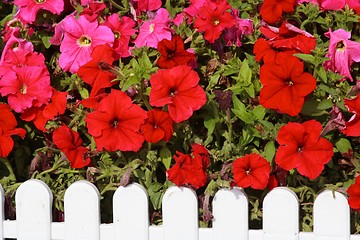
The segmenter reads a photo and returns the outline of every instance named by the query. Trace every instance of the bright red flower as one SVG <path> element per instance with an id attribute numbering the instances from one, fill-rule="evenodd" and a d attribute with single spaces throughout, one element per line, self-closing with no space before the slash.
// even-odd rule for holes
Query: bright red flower
<path id="1" fill-rule="evenodd" d="M 14 144 L 13 139 L 12 141 L 11 135 L 17 135 L 23 138 L 25 137 L 26 132 L 24 129 L 20 128 L 15 128 L 17 124 L 16 118 L 15 117 L 11 111 L 10 106 L 6 104 L 0 103 L 0 111 L 1 115 L 0 122 L 0 157 L 7 157 L 13 148 Z"/>
<path id="2" fill-rule="evenodd" d="M 237 186 L 245 188 L 252 187 L 250 188 L 262 190 L 266 188 L 269 179 L 271 168 L 269 162 L 258 154 L 252 153 L 244 156 L 245 157 L 238 158 L 233 162 L 232 167 L 232 171 L 234 175 L 234 180 Z"/>
<path id="3" fill-rule="evenodd" d="M 148 118 L 145 122 L 145 124 L 141 126 L 141 131 L 147 142 L 156 143 L 162 140 L 166 142 L 168 142 L 174 132 L 173 127 L 173 121 L 168 113 L 161 110 L 155 109 L 153 109 L 148 111 Z"/>
<path id="4" fill-rule="evenodd" d="M 195 144 L 191 144 L 192 152 L 194 156 L 198 155 L 202 160 L 202 164 L 204 171 L 210 164 L 210 158 L 208 150 L 202 145 L 201 144 L 193 143 Z"/>
<path id="5" fill-rule="evenodd" d="M 209 3 L 205 2 L 203 6 L 199 9 L 198 13 L 198 17 L 196 19 L 194 23 L 194 27 L 198 29 L 201 32 L 205 32 L 204 38 L 211 43 L 214 43 L 220 36 L 224 29 L 233 27 L 236 23 L 235 18 L 227 10 L 232 8 L 226 1 L 220 1 L 218 2 L 213 2 Z"/>
<path id="6" fill-rule="evenodd" d="M 144 137 L 139 133 L 141 125 L 146 121 L 147 115 L 143 109 L 137 105 L 132 103 L 131 99 L 124 92 L 117 90 L 112 90 L 110 94 L 103 98 L 98 105 L 94 112 L 87 114 L 85 121 L 87 123 L 88 131 L 94 138 L 98 149 L 101 150 L 105 149 L 111 151 L 138 151 L 141 147 L 144 140 Z"/>
<path id="7" fill-rule="evenodd" d="M 133 0 L 136 4 L 137 2 L 137 9 L 140 11 L 146 12 L 148 11 L 152 11 L 156 10 L 160 8 L 162 4 L 162 1 L 160 0 Z"/>
<path id="8" fill-rule="evenodd" d="M 102 10 L 103 11 L 106 7 L 105 3 L 101 2 L 93 2 L 88 5 L 88 7 L 85 7 L 81 13 L 79 14 L 85 16 L 86 19 L 91 22 L 96 21 L 99 16 Z"/>
<path id="9" fill-rule="evenodd" d="M 284 12 L 290 12 L 294 11 L 295 0 L 265 0 L 261 8 L 260 13 L 261 17 L 267 22 L 272 24 L 273 23 L 277 22 L 281 19 L 283 11 Z"/>
<path id="10" fill-rule="evenodd" d="M 206 95 L 204 90 L 198 85 L 199 79 L 197 72 L 193 71 L 189 66 L 185 66 L 177 66 L 171 69 L 161 70 L 151 76 L 150 81 L 152 88 L 150 92 L 150 103 L 152 106 L 161 107 L 167 105 L 170 116 L 174 121 L 178 123 L 188 119 L 193 115 L 193 111 L 200 109 L 206 102 Z"/>
<path id="11" fill-rule="evenodd" d="M 347 190 L 348 196 L 349 194 L 348 200 L 349 206 L 353 209 L 359 212 L 360 212 L 360 176 L 358 176 L 355 181 Z"/>
<path id="12" fill-rule="evenodd" d="M 58 148 L 65 154 L 72 168 L 82 168 L 90 164 L 90 158 L 84 156 L 84 154 L 89 151 L 86 147 L 82 146 L 82 140 L 79 134 L 66 126 L 61 126 L 53 131 L 53 141 Z"/>
<path id="13" fill-rule="evenodd" d="M 96 96 L 99 91 L 100 90 L 105 88 L 110 87 L 116 83 L 110 81 L 115 79 L 115 75 L 103 69 L 102 65 L 106 64 L 107 65 L 112 65 L 114 58 L 112 57 L 113 51 L 111 47 L 107 44 L 104 45 L 100 45 L 95 47 L 91 55 L 92 60 L 85 64 L 80 67 L 77 73 L 84 81 L 92 86 L 92 91 L 91 89 L 90 97 Z"/>
<path id="14" fill-rule="evenodd" d="M 157 61 L 157 65 L 162 68 L 166 68 L 167 69 L 172 68 L 179 65 L 190 65 L 188 64 L 195 60 L 195 54 L 189 52 L 184 49 L 184 43 L 180 36 L 176 35 L 170 40 L 164 39 L 158 43 L 158 50 L 161 55 Z"/>
<path id="15" fill-rule="evenodd" d="M 265 63 L 268 62 L 275 62 L 277 52 L 276 52 L 264 38 L 257 38 L 259 39 L 255 42 L 254 47 L 253 53 L 255 54 L 255 60 L 259 62 L 262 61 Z"/>
<path id="16" fill-rule="evenodd" d="M 303 71 L 304 67 L 302 62 L 297 58 L 289 54 L 278 53 L 279 59 L 282 59 L 282 63 L 278 64 L 273 62 L 268 62 L 261 67 L 260 72 L 260 80 L 263 86 L 260 92 L 260 104 L 266 108 L 274 109 L 280 112 L 285 113 L 291 116 L 297 116 L 301 110 L 306 96 L 312 92 L 316 87 L 316 79 L 310 74 Z"/>
<path id="17" fill-rule="evenodd" d="M 345 135 L 350 136 L 356 137 L 360 136 L 360 94 L 359 94 L 353 99 L 345 99 L 345 106 L 348 108 L 349 112 L 355 113 L 354 114 L 349 121 L 345 122 L 345 126 L 346 126 L 342 131 Z"/>
<path id="18" fill-rule="evenodd" d="M 281 127 L 278 133 L 277 140 L 280 145 L 275 156 L 275 162 L 282 168 L 286 170 L 290 170 L 294 168 L 302 175 L 307 177 L 312 180 L 319 176 L 324 168 L 324 165 L 330 161 L 333 155 L 333 147 L 331 143 L 324 138 L 320 138 L 320 134 L 323 126 L 315 120 L 310 120 L 302 124 L 298 123 L 289 123 L 286 125 Z"/>

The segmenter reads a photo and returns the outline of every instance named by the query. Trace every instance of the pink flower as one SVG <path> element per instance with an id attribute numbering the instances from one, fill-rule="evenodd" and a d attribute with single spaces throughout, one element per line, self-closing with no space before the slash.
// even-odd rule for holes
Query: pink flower
<path id="1" fill-rule="evenodd" d="M 64 8 L 64 1 L 62 0 L 15 0 L 14 3 L 16 6 L 20 7 L 19 14 L 18 12 L 18 17 L 22 19 L 27 23 L 31 23 L 35 21 L 37 12 L 41 9 L 50 11 L 51 13 L 59 15 L 63 10 Z"/>
<path id="2" fill-rule="evenodd" d="M 64 71 L 69 71 L 74 74 L 80 67 L 91 60 L 91 54 L 94 48 L 99 45 L 103 45 L 107 43 L 111 45 L 114 41 L 114 36 L 110 28 L 103 26 L 98 26 L 98 22 L 90 22 L 83 16 L 81 16 L 77 19 L 72 15 L 68 17 L 67 16 L 66 21 L 62 22 L 62 26 L 61 26 L 64 31 L 64 37 L 60 47 L 61 54 L 59 60 L 60 67 L 62 67 Z"/>
<path id="3" fill-rule="evenodd" d="M 229 29 L 225 29 L 224 39 L 226 43 L 227 46 L 230 46 L 235 43 L 235 45 L 239 47 L 242 46 L 241 39 L 243 34 L 252 34 L 254 29 L 253 28 L 253 21 L 249 19 L 242 19 L 238 17 L 239 11 L 236 9 L 231 9 L 231 13 L 235 19 L 235 25 Z"/>
<path id="4" fill-rule="evenodd" d="M 160 8 L 157 12 L 155 18 L 152 20 L 147 21 L 143 23 L 140 27 L 140 32 L 135 41 L 134 42 L 136 46 L 137 47 L 141 47 L 146 46 L 156 48 L 159 42 L 160 41 L 164 39 L 171 40 L 171 32 L 169 26 L 170 19 L 169 14 L 167 10 L 163 8 Z"/>
<path id="5" fill-rule="evenodd" d="M 24 49 L 33 52 L 34 50 L 33 44 L 25 39 L 21 39 L 16 37 L 16 32 L 14 31 L 7 42 L 6 43 L 1 56 L 0 60 L 0 64 L 1 66 L 3 62 L 8 51 L 12 51 L 11 50 L 15 52 L 19 50 Z"/>
<path id="6" fill-rule="evenodd" d="M 332 32 L 330 28 L 329 31 L 324 35 L 330 38 L 329 53 L 325 56 L 331 58 L 323 64 L 327 71 L 328 70 L 338 73 L 353 81 L 353 79 L 350 72 L 350 68 L 353 62 L 360 62 L 360 43 L 353 41 L 349 40 L 351 37 L 351 32 L 348 32 L 343 29 L 339 29 Z"/>

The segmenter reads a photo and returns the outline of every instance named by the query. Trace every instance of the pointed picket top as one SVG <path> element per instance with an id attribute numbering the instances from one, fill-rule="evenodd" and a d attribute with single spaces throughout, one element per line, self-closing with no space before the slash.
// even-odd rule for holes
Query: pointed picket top
<path id="1" fill-rule="evenodd" d="M 74 183 L 66 190 L 64 198 L 64 216 L 66 228 L 66 240 L 100 240 L 100 195 L 98 190 L 92 183 L 85 181 L 78 181 Z"/>
<path id="2" fill-rule="evenodd" d="M 113 211 L 114 233 L 114 239 L 118 239 L 120 240 L 124 239 L 131 240 L 148 240 L 149 236 L 149 230 L 148 197 L 146 190 L 139 184 L 134 183 L 124 187 L 119 187 L 116 191 L 113 197 Z"/>
<path id="3" fill-rule="evenodd" d="M 289 189 L 284 187 L 277 187 L 268 193 L 265 198 L 263 204 L 263 223 L 264 239 L 269 240 L 294 240 L 298 239 L 299 233 L 299 202 L 297 197 L 295 193 Z"/>
<path id="4" fill-rule="evenodd" d="M 5 213 L 4 208 L 5 200 L 4 191 L 0 183 L 0 240 L 3 240 L 4 239 L 4 235 L 3 222 L 5 218 Z"/>
<path id="5" fill-rule="evenodd" d="M 15 198 L 16 208 L 17 234 L 17 240 L 51 240 L 52 205 L 53 197 L 51 191 L 47 185 L 43 182 L 39 180 L 33 179 L 25 182 L 20 185 L 16 192 Z"/>
<path id="6" fill-rule="evenodd" d="M 172 186 L 165 193 L 162 201 L 163 217 L 163 226 L 164 236 L 163 240 L 198 240 L 198 205 L 197 198 L 195 193 L 192 189 L 184 187 L 180 187 Z"/>
<path id="7" fill-rule="evenodd" d="M 214 240 L 220 240 L 224 239 L 229 240 L 248 239 L 248 202 L 246 194 L 242 190 L 238 188 L 231 189 L 222 189 L 217 192 L 213 200 L 213 228 Z"/>
<path id="8" fill-rule="evenodd" d="M 342 194 L 335 191 L 325 190 L 316 197 L 314 204 L 314 233 L 317 240 L 346 240 L 350 239 L 350 211 L 348 203 L 346 197 Z"/>

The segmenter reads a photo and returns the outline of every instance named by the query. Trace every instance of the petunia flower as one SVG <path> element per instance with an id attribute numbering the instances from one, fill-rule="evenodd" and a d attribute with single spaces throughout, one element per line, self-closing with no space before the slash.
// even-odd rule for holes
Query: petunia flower
<path id="1" fill-rule="evenodd" d="M 97 149 L 101 150 L 105 149 L 111 151 L 137 151 L 141 148 L 144 138 L 140 132 L 140 126 L 144 123 L 147 116 L 146 112 L 142 108 L 137 105 L 132 103 L 131 99 L 124 92 L 117 90 L 112 90 L 110 94 L 103 98 L 99 103 L 94 112 L 87 114 L 85 121 L 87 125 L 88 131 L 94 138 L 96 143 Z"/>
<path id="2" fill-rule="evenodd" d="M 360 136 L 360 94 L 359 94 L 353 99 L 345 99 L 344 101 L 347 108 L 349 112 L 353 113 L 353 115 L 350 119 L 350 120 L 345 122 L 345 128 L 341 131 L 347 136 L 351 136 L 356 137 Z"/>
<path id="3" fill-rule="evenodd" d="M 235 20 L 235 25 L 230 28 L 227 28 L 223 37 L 225 42 L 226 42 L 226 46 L 230 46 L 234 44 L 238 47 L 242 46 L 242 44 L 241 40 L 243 35 L 247 35 L 252 34 L 254 30 L 253 27 L 253 21 L 249 19 L 242 19 L 238 17 L 239 13 L 238 9 L 231 8 L 231 13 Z"/>
<path id="4" fill-rule="evenodd" d="M 232 167 L 232 171 L 234 175 L 234 180 L 237 186 L 244 188 L 250 187 L 256 189 L 262 190 L 266 188 L 268 184 L 271 168 L 269 162 L 258 154 L 252 153 L 244 156 L 245 157 L 238 158 L 233 162 Z"/>
<path id="5" fill-rule="evenodd" d="M 197 155 L 201 157 L 202 161 L 202 165 L 204 170 L 210 165 L 210 160 L 209 151 L 202 145 L 201 144 L 193 143 L 192 145 L 191 143 L 192 153 L 194 156 Z"/>
<path id="6" fill-rule="evenodd" d="M 61 126 L 53 131 L 53 141 L 56 146 L 64 153 L 70 163 L 71 168 L 82 168 L 90 164 L 90 158 L 84 155 L 89 151 L 85 146 L 82 146 L 82 140 L 79 134 L 67 126 Z"/>
<path id="7" fill-rule="evenodd" d="M 171 33 L 169 25 L 170 21 L 170 16 L 167 10 L 163 8 L 159 8 L 161 9 L 157 10 L 156 15 L 153 19 L 148 21 L 144 21 L 142 25 L 140 27 L 140 31 L 137 37 L 134 42 L 136 47 L 140 48 L 141 47 L 146 46 L 150 47 L 157 48 L 159 41 L 166 39 L 170 40 L 171 38 Z"/>
<path id="8" fill-rule="evenodd" d="M 227 28 L 233 27 L 236 23 L 234 16 L 230 12 L 226 11 L 232 7 L 225 1 L 219 1 L 218 3 L 214 3 L 210 4 L 205 3 L 199 10 L 197 18 L 195 19 L 194 26 L 196 28 L 201 32 L 205 32 L 204 38 L 211 43 L 214 43 L 220 36 L 223 31 Z"/>
<path id="9" fill-rule="evenodd" d="M 14 4 L 19 7 L 19 12 L 17 16 L 25 22 L 27 23 L 31 23 L 35 21 L 36 19 L 36 15 L 40 9 L 45 10 L 46 10 L 58 15 L 63 11 L 64 7 L 64 0 L 14 0 Z"/>
<path id="10" fill-rule="evenodd" d="M 262 5 L 260 10 L 260 14 L 263 19 L 268 23 L 272 24 L 277 22 L 281 19 L 283 12 L 289 13 L 294 11 L 295 0 L 265 0 Z"/>
<path id="11" fill-rule="evenodd" d="M 182 39 L 179 35 L 175 35 L 170 41 L 166 39 L 161 40 L 158 45 L 158 50 L 161 55 L 157 61 L 157 65 L 162 68 L 166 68 L 167 69 L 172 68 L 179 65 L 187 65 L 193 61 L 195 60 L 195 54 L 189 52 L 184 49 L 184 43 Z"/>
<path id="12" fill-rule="evenodd" d="M 148 111 L 148 118 L 145 122 L 145 124 L 141 126 L 141 131 L 144 137 L 147 142 L 156 143 L 162 140 L 166 142 L 170 141 L 169 140 L 172 136 L 174 132 L 173 125 L 173 121 L 170 117 L 168 113 L 164 111 L 156 109 L 153 109 Z"/>
<path id="13" fill-rule="evenodd" d="M 294 168 L 302 175 L 307 177 L 312 180 L 318 177 L 324 169 L 324 165 L 330 161 L 333 155 L 333 147 L 331 143 L 324 138 L 320 137 L 322 126 L 320 123 L 315 120 L 311 120 L 301 124 L 299 123 L 289 123 L 281 127 L 277 136 L 277 141 L 280 145 L 275 156 L 275 162 L 282 168 L 286 170 L 290 170 Z"/>
<path id="14" fill-rule="evenodd" d="M 204 90 L 198 84 L 200 79 L 197 73 L 188 66 L 181 65 L 170 69 L 162 70 L 161 69 L 150 77 L 150 82 L 152 87 L 150 91 L 150 103 L 152 106 L 161 107 L 167 105 L 170 116 L 174 121 L 178 123 L 188 119 L 192 116 L 193 112 L 201 108 L 206 102 L 206 95 Z"/>
<path id="15" fill-rule="evenodd" d="M 263 86 L 260 92 L 260 103 L 263 107 L 273 109 L 291 116 L 297 116 L 301 110 L 305 100 L 305 97 L 313 91 L 316 87 L 316 79 L 310 74 L 303 71 L 304 67 L 302 62 L 297 58 L 290 54 L 278 53 L 279 59 L 283 59 L 280 65 L 279 62 L 268 62 L 261 67 L 260 72 L 260 80 Z"/>
<path id="16" fill-rule="evenodd" d="M 330 70 L 334 72 L 344 76 L 352 81 L 354 80 L 351 75 L 350 70 L 351 65 L 355 62 L 360 62 L 360 43 L 353 41 L 349 40 L 351 37 L 351 32 L 346 31 L 343 29 L 339 29 L 334 31 L 330 30 L 324 34 L 330 39 L 329 48 L 329 53 L 325 56 L 331 58 L 323 64 L 326 70 Z"/>
<path id="17" fill-rule="evenodd" d="M 88 7 L 85 7 L 81 13 L 80 12 L 80 16 L 85 16 L 88 21 L 91 22 L 96 21 L 100 14 L 106 7 L 105 3 L 101 2 L 93 2 L 88 5 Z"/>
<path id="18" fill-rule="evenodd" d="M 348 196 L 349 194 L 348 200 L 349 206 L 353 209 L 359 212 L 360 212 L 360 176 L 357 176 L 355 181 L 347 190 Z"/>
<path id="19" fill-rule="evenodd" d="M 103 45 L 107 43 L 111 46 L 114 41 L 114 36 L 110 28 L 106 26 L 98 26 L 98 22 L 89 22 L 84 16 L 80 16 L 77 20 L 74 16 L 70 15 L 70 16 L 64 19 L 65 20 L 62 24 L 62 28 L 64 32 L 64 37 L 61 43 L 60 48 L 61 53 L 59 59 L 59 63 L 61 68 L 66 71 L 70 71 L 71 73 L 75 73 L 80 67 L 91 60 L 91 54 L 94 48 L 99 45 Z"/>
<path id="20" fill-rule="evenodd" d="M 132 2 L 134 2 L 137 10 L 140 12 L 140 11 L 145 12 L 150 11 L 154 11 L 160 8 L 162 4 L 162 1 L 160 0 L 132 0 Z"/>

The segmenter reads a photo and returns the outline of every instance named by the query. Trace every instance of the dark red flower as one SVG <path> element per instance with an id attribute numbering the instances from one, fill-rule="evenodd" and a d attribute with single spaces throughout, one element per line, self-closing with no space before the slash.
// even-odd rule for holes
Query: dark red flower
<path id="1" fill-rule="evenodd" d="M 146 142 L 156 143 L 162 140 L 166 142 L 168 142 L 174 132 L 173 127 L 173 121 L 168 113 L 161 110 L 155 109 L 151 109 L 153 110 L 148 111 L 148 118 L 145 122 L 145 124 L 141 126 L 141 131 L 145 138 Z"/>
<path id="2" fill-rule="evenodd" d="M 266 188 L 269 190 L 269 191 L 278 186 L 279 183 L 278 182 L 275 175 L 274 174 L 270 174 L 268 183 Z"/>
<path id="3" fill-rule="evenodd" d="M 277 22 L 281 19 L 283 11 L 284 12 L 290 12 L 294 11 L 295 0 L 265 0 L 261 8 L 260 13 L 261 17 L 267 22 L 269 23 L 273 23 Z"/>
<path id="4" fill-rule="evenodd" d="M 349 112 L 354 113 L 350 120 L 345 122 L 345 127 L 342 131 L 345 135 L 349 136 L 353 136 L 356 137 L 360 136 L 360 115 L 359 117 L 360 111 L 360 94 L 359 94 L 353 99 L 345 99 L 345 106 L 348 108 Z"/>
<path id="5" fill-rule="evenodd" d="M 289 54 L 278 53 L 277 55 L 282 59 L 281 65 L 273 62 L 269 62 L 263 65 L 260 70 L 260 80 L 263 86 L 260 92 L 260 104 L 266 108 L 274 109 L 280 112 L 285 113 L 291 116 L 297 116 L 303 107 L 305 97 L 313 91 L 316 87 L 316 79 L 310 74 L 303 71 L 304 67 L 302 62 L 297 58 Z"/>
<path id="6" fill-rule="evenodd" d="M 193 71 L 189 66 L 185 66 L 177 66 L 171 69 L 161 70 L 151 76 L 150 81 L 152 87 L 150 91 L 150 103 L 152 106 L 161 107 L 167 105 L 170 116 L 177 123 L 184 121 L 191 117 L 194 111 L 200 109 L 206 102 L 206 95 L 204 90 L 198 85 L 199 79 L 197 72 Z"/>
<path id="7" fill-rule="evenodd" d="M 94 112 L 87 114 L 85 121 L 87 124 L 88 131 L 94 138 L 98 149 L 101 150 L 105 149 L 111 151 L 137 151 L 141 148 L 144 138 L 140 132 L 140 127 L 144 123 L 147 116 L 146 112 L 139 106 L 132 103 L 131 99 L 122 91 L 112 89 L 111 93 L 101 100 Z"/>
<path id="8" fill-rule="evenodd" d="M 324 168 L 324 165 L 330 161 L 333 155 L 333 147 L 331 143 L 324 138 L 320 138 L 320 134 L 323 126 L 315 120 L 310 120 L 302 124 L 298 123 L 289 123 L 286 125 L 281 127 L 278 133 L 277 140 L 280 145 L 275 156 L 275 162 L 282 168 L 286 170 L 290 170 L 294 168 L 302 175 L 307 177 L 312 180 L 319 176 Z"/>
<path id="9" fill-rule="evenodd" d="M 348 201 L 348 202 L 351 208 L 359 212 L 360 212 L 360 176 L 358 176 L 355 181 L 347 190 L 348 196 L 349 194 Z"/>
<path id="10" fill-rule="evenodd" d="M 257 154 L 252 153 L 244 156 L 245 157 L 238 158 L 233 162 L 232 167 L 232 171 L 234 175 L 234 180 L 237 186 L 245 188 L 251 187 L 251 188 L 260 190 L 265 189 L 268 183 L 271 168 L 269 162 L 264 158 Z"/>
<path id="11" fill-rule="evenodd" d="M 157 65 L 162 68 L 166 68 L 167 69 L 172 68 L 179 65 L 190 65 L 188 64 L 195 60 L 195 54 L 189 52 L 184 49 L 184 43 L 181 37 L 177 35 L 175 35 L 170 41 L 166 39 L 161 40 L 158 45 L 158 50 L 161 55 L 157 61 Z"/>
<path id="12" fill-rule="evenodd" d="M 236 23 L 235 18 L 227 10 L 232 8 L 226 1 L 221 1 L 217 2 L 213 2 L 209 3 L 207 2 L 200 8 L 198 12 L 198 16 L 195 21 L 193 26 L 201 32 L 205 32 L 204 38 L 211 43 L 214 43 L 220 36 L 224 29 L 233 27 Z"/>
<path id="13" fill-rule="evenodd" d="M 64 153 L 70 163 L 71 168 L 81 168 L 87 166 L 90 162 L 90 158 L 84 156 L 84 154 L 89 151 L 86 147 L 82 146 L 82 140 L 79 134 L 66 126 L 61 126 L 53 131 L 53 141 L 56 146 Z"/>
<path id="14" fill-rule="evenodd" d="M 85 16 L 86 19 L 91 22 L 96 21 L 99 16 L 102 10 L 103 11 L 106 7 L 105 3 L 101 2 L 92 2 L 94 3 L 90 3 L 88 7 L 85 7 L 81 13 L 79 14 Z"/>
<path id="15" fill-rule="evenodd" d="M 191 144 L 192 152 L 194 156 L 198 155 L 202 160 L 202 164 L 204 171 L 210 164 L 210 158 L 208 150 L 202 145 L 201 144 L 193 143 L 195 144 Z"/>

